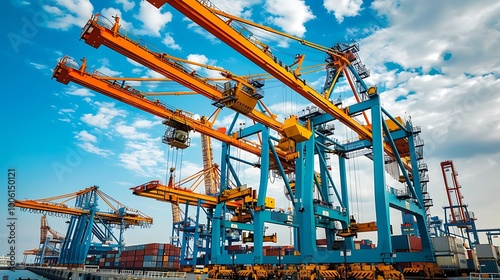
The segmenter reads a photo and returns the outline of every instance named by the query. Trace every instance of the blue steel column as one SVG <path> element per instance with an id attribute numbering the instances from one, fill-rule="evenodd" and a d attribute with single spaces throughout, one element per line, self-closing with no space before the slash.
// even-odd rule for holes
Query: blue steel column
<path id="1" fill-rule="evenodd" d="M 70 253 L 68 263 L 71 264 L 75 264 L 75 260 L 78 256 L 79 253 L 82 246 L 83 235 L 85 231 L 85 227 L 88 219 L 86 215 L 81 215 L 83 216 L 79 216 L 79 217 L 77 225 L 75 229 L 75 233 L 73 237 L 73 241 L 71 244 L 70 249 Z"/>
<path id="2" fill-rule="evenodd" d="M 314 211 L 313 200 L 314 161 L 315 135 L 313 133 L 310 139 L 297 145 L 297 151 L 299 151 L 300 155 L 296 165 L 296 172 L 298 169 L 296 184 L 296 192 L 300 196 L 296 196 L 300 200 L 299 209 L 296 209 L 296 213 L 299 218 L 299 237 L 301 258 L 304 263 L 309 263 L 312 259 L 316 246 L 316 228 Z"/>
<path id="3" fill-rule="evenodd" d="M 381 256 L 381 261 L 388 263 L 392 263 L 392 249 L 390 227 L 389 205 L 386 196 L 385 165 L 383 139 L 382 114 L 379 95 L 375 95 L 370 98 L 375 99 L 375 104 L 371 107 L 372 123 L 372 133 L 373 137 L 372 141 L 373 153 L 374 183 L 374 190 L 376 205 L 376 215 L 378 239 L 378 246 Z"/>
<path id="4" fill-rule="evenodd" d="M 189 235 L 185 228 L 189 223 L 189 203 L 186 203 L 185 208 L 184 219 L 180 229 L 184 228 L 183 235 L 182 233 L 181 248 L 181 257 L 180 261 L 182 265 L 186 265 L 187 261 L 186 256 L 187 258 L 186 252 L 189 246 L 189 241 L 187 236 Z"/>
<path id="5" fill-rule="evenodd" d="M 94 226 L 98 226 L 95 223 L 95 213 L 97 210 L 95 205 L 93 205 L 91 213 L 88 221 L 86 224 L 84 236 L 83 243 L 80 249 L 79 256 L 78 261 L 77 259 L 77 264 L 82 264 L 82 266 L 85 262 L 86 257 L 92 242 L 92 230 Z"/>
<path id="6" fill-rule="evenodd" d="M 218 261 L 218 257 L 223 253 L 221 249 L 221 227 L 223 216 L 223 208 L 225 204 L 221 203 L 216 206 L 212 222 L 212 237 L 211 241 L 212 245 L 212 263 L 217 265 Z M 222 143 L 221 151 L 220 180 L 220 192 L 226 190 L 227 186 L 227 164 L 229 152 L 229 148 L 226 143 Z"/>
<path id="7" fill-rule="evenodd" d="M 193 249 L 193 261 L 192 265 L 194 270 L 196 263 L 197 265 L 198 249 L 198 241 L 200 234 L 198 229 L 200 212 L 201 205 L 201 201 L 199 198 L 198 201 L 196 214 L 196 218 L 195 229 Z"/>
<path id="8" fill-rule="evenodd" d="M 339 171 L 340 179 L 341 193 L 341 197 L 344 207 L 343 211 L 344 211 L 346 219 L 346 221 L 348 221 L 350 216 L 349 193 L 348 192 L 347 177 L 346 158 L 340 154 L 339 159 Z M 346 249 L 351 249 L 351 251 L 354 247 L 354 245 L 353 238 L 345 238 L 344 241 L 345 246 L 346 244 Z M 343 228 L 348 228 L 348 223 L 341 221 Z"/>
<path id="9" fill-rule="evenodd" d="M 257 206 L 263 209 L 259 211 L 255 211 L 254 216 L 254 263 L 262 264 L 263 260 L 263 250 L 264 222 L 265 220 L 263 215 L 265 207 L 265 201 L 267 194 L 267 189 L 269 178 L 270 157 L 269 138 L 269 128 L 266 128 L 261 131 L 262 140 L 261 147 L 261 156 L 260 183 L 258 193 L 257 202 Z"/>
<path id="10" fill-rule="evenodd" d="M 66 233 L 66 236 L 60 250 L 60 255 L 58 263 L 60 264 L 64 264 L 68 263 L 68 258 L 70 245 L 73 239 L 73 235 L 74 233 L 77 220 L 77 216 L 71 216 L 69 226 L 68 224 L 68 229 Z"/>

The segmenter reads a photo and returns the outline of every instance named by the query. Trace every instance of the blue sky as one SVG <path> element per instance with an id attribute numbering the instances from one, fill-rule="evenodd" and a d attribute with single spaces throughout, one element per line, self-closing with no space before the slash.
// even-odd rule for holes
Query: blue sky
<path id="1" fill-rule="evenodd" d="M 166 4 L 160 11 L 145 1 L 38 0 L 3 2 L 4 22 L 0 27 L 4 37 L 0 51 L 3 64 L 3 98 L 0 122 L 3 132 L 0 141 L 2 180 L 6 181 L 6 168 L 16 168 L 18 177 L 17 199 L 42 198 L 76 191 L 94 185 L 130 207 L 139 209 L 155 219 L 153 229 L 131 229 L 125 235 L 126 243 L 167 242 L 170 235 L 170 205 L 133 196 L 128 188 L 155 179 L 165 180 L 166 163 L 170 154 L 161 142 L 164 127 L 158 118 L 71 83 L 65 86 L 51 79 L 52 71 L 60 58 L 68 54 L 77 61 L 85 56 L 90 67 L 108 75 L 120 77 L 161 77 L 155 73 L 102 46 L 97 50 L 78 40 L 81 29 L 93 13 L 100 13 L 108 18 L 118 14 L 122 19 L 122 28 L 136 35 L 162 51 L 181 58 L 226 69 L 240 76 L 264 72 Z M 332 1 L 236 0 L 232 1 L 212 1 L 222 10 L 326 46 L 342 42 L 359 42 L 361 59 L 372 72 L 367 84 L 378 86 L 386 109 L 394 115 L 410 116 L 415 124 L 422 127 L 422 136 L 426 144 L 425 158 L 430 168 L 430 190 L 435 205 L 433 215 L 443 215 L 441 208 L 446 202 L 439 162 L 452 159 L 460 172 L 459 176 L 466 202 L 477 215 L 479 228 L 500 228 L 497 212 L 500 150 L 499 72 L 500 66 L 500 4 L 496 1 L 400 1 L 382 0 L 372 1 L 350 0 Z M 275 80 L 270 80 L 266 83 L 264 102 L 282 118 L 309 105 Z M 274 35 L 255 33 L 272 48 L 274 54 L 290 65 L 296 53 L 305 53 L 307 65 L 322 63 L 325 55 Z M 18 211 L 18 253 L 37 246 L 39 216 Z M 205 97 L 192 95 L 158 97 L 166 104 L 201 115 L 210 115 L 215 109 Z M 193 134 L 192 146 L 184 152 L 179 178 L 202 169 L 199 135 Z M 185 90 L 172 82 L 151 83 L 131 82 L 133 86 L 145 92 Z M 320 90 L 324 81 L 324 71 L 304 76 L 310 84 Z M 217 120 L 216 126 L 227 126 L 233 113 L 226 109 Z M 63 219 L 49 218 L 49 224 L 63 234 L 66 230 Z M 341 96 L 346 102 L 353 101 L 342 82 L 333 98 Z M 241 173 L 251 184 L 258 173 L 255 169 L 245 170 Z M 0 254 L 6 250 L 5 243 L 6 233 L 2 230 L 0 237 Z M 217 76 L 215 72 L 199 68 L 198 73 L 205 76 Z M 371 189 L 361 189 L 360 200 L 368 199 Z M 214 143 L 215 161 L 219 162 L 220 143 Z M 361 160 L 358 165 L 360 174 L 370 164 Z M 283 192 L 277 185 L 271 192 L 278 196 Z M 1 191 L 0 198 L 6 202 L 6 191 Z M 0 219 L 5 220 L 6 207 L 0 214 Z M 278 202 L 278 206 L 285 207 L 287 202 Z M 250 123 L 242 117 L 240 123 Z"/>

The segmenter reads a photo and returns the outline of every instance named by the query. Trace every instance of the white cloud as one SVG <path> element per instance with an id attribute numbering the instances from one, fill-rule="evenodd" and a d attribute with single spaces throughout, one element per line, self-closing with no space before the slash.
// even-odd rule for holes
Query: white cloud
<path id="1" fill-rule="evenodd" d="M 91 134 L 85 130 L 81 130 L 75 137 L 75 138 L 83 142 L 91 142 L 96 143 L 97 141 L 97 137 Z"/>
<path id="2" fill-rule="evenodd" d="M 77 145 L 85 151 L 94 154 L 106 157 L 113 154 L 113 152 L 109 150 L 103 149 L 100 148 L 95 145 L 98 141 L 97 137 L 91 134 L 87 131 L 86 130 L 82 130 L 76 134 L 74 138 L 75 138 L 80 141 Z"/>
<path id="3" fill-rule="evenodd" d="M 51 14 L 51 20 L 47 22 L 47 27 L 57 29 L 64 30 L 68 30 L 70 27 L 75 26 L 81 29 L 88 20 L 89 20 L 93 13 L 93 6 L 89 0 L 56 0 L 54 5 L 44 5 L 43 8 L 45 12 Z"/>
<path id="4" fill-rule="evenodd" d="M 134 8 L 135 6 L 135 2 L 127 0 L 116 0 L 114 1 L 118 4 L 122 4 L 123 5 L 123 9 L 126 11 L 128 11 Z"/>
<path id="5" fill-rule="evenodd" d="M 62 109 L 60 110 L 59 110 L 58 114 L 70 113 L 74 113 L 76 111 L 72 109 Z"/>
<path id="6" fill-rule="evenodd" d="M 267 18 L 268 21 L 282 28 L 286 32 L 296 36 L 303 37 L 306 31 L 304 24 L 310 20 L 316 18 L 310 9 L 310 7 L 305 4 L 305 1 L 299 0 L 267 0 L 265 6 L 266 11 L 273 15 Z"/>
<path id="7" fill-rule="evenodd" d="M 72 85 L 63 93 L 70 95 L 85 97 L 95 96 L 90 90 L 86 88 L 82 88 Z"/>
<path id="8" fill-rule="evenodd" d="M 111 77 L 115 76 L 119 76 L 122 72 L 112 70 L 104 65 L 95 70 L 107 76 L 111 76 Z"/>
<path id="9" fill-rule="evenodd" d="M 342 24 L 344 17 L 352 17 L 357 16 L 362 9 L 361 6 L 364 2 L 361 0 L 324 0 L 323 4 L 325 8 L 328 12 L 333 12 L 337 21 Z"/>
<path id="10" fill-rule="evenodd" d="M 109 7 L 111 8 L 103 8 L 100 14 L 112 22 L 110 23 L 114 23 L 114 17 L 117 16 L 120 18 L 120 29 L 123 30 L 130 32 L 134 31 L 134 27 L 133 27 L 132 23 L 129 22 L 124 20 L 122 16 L 121 10 L 115 8 Z"/>
<path id="11" fill-rule="evenodd" d="M 161 123 L 162 122 L 155 122 L 148 120 L 140 119 L 136 119 L 132 125 L 132 126 L 136 128 L 150 128 Z"/>
<path id="12" fill-rule="evenodd" d="M 405 69 L 414 68 L 421 68 L 425 73 L 434 68 L 455 75 L 459 75 L 465 72 L 476 75 L 486 74 L 483 69 L 488 69 L 489 73 L 498 73 L 500 69 L 500 62 L 494 58 L 499 56 L 499 50 L 496 46 L 498 30 L 496 26 L 500 9 L 498 2 L 489 1 L 490 5 L 474 2 L 466 2 L 461 5 L 450 5 L 446 2 L 436 1 L 423 6 L 405 2 L 396 7 L 392 5 L 377 5 L 376 1 L 372 6 L 377 12 L 386 14 L 391 25 L 387 28 L 378 30 L 372 35 L 360 42 L 365 63 L 372 65 L 389 62 L 393 62 L 400 65 Z M 471 14 L 479 15 L 471 18 Z M 393 7 L 387 10 L 386 6 Z M 468 13 L 462 13 L 465 9 Z M 444 21 L 443 18 L 450 18 Z"/>
<path id="13" fill-rule="evenodd" d="M 160 37 L 160 31 L 165 27 L 167 23 L 171 22 L 172 18 L 172 13 L 168 12 L 162 13 L 161 10 L 163 9 L 158 9 L 146 1 L 140 1 L 140 7 L 139 14 L 135 15 L 135 18 L 142 22 L 142 30 L 136 30 L 137 35 L 147 35 L 156 37 Z"/>
<path id="14" fill-rule="evenodd" d="M 161 176 L 164 172 L 164 163 L 165 165 L 164 152 L 159 148 L 160 139 L 151 139 L 147 141 L 135 142 L 130 141 L 126 143 L 126 147 L 125 151 L 119 155 L 120 165 L 129 170 L 133 171 L 139 175 L 147 177 Z"/>
<path id="15" fill-rule="evenodd" d="M 213 35 L 204 29 L 202 28 L 196 23 L 190 20 L 189 18 L 185 17 L 184 16 L 183 21 L 189 22 L 187 26 L 187 28 L 193 30 L 195 33 L 200 35 L 211 42 L 211 43 L 215 45 L 221 43 L 221 41 Z"/>
<path id="16" fill-rule="evenodd" d="M 182 49 L 180 45 L 176 44 L 174 39 L 170 34 L 166 33 L 164 39 L 163 38 L 162 43 L 166 45 L 168 47 L 175 50 L 180 50 Z"/>
<path id="17" fill-rule="evenodd" d="M 150 136 L 150 135 L 146 133 L 138 132 L 134 126 L 129 126 L 122 123 L 123 124 L 118 124 L 115 129 L 120 135 L 126 139 L 141 140 L 148 140 Z"/>
<path id="18" fill-rule="evenodd" d="M 83 115 L 80 119 L 85 123 L 92 126 L 103 129 L 107 129 L 111 123 L 114 118 L 118 117 L 122 117 L 126 116 L 126 112 L 123 110 L 114 108 L 115 103 L 111 102 L 112 103 L 104 102 L 95 102 L 96 105 L 99 106 L 98 112 L 94 115 L 89 113 Z"/>
<path id="19" fill-rule="evenodd" d="M 40 64 L 32 62 L 30 62 L 30 66 L 31 65 L 35 68 L 39 70 L 43 70 L 48 68 L 49 67 L 43 64 Z"/>
<path id="20" fill-rule="evenodd" d="M 82 142 L 84 143 L 79 143 L 78 146 L 87 152 L 105 157 L 107 157 L 113 154 L 113 152 L 109 150 L 102 149 L 89 142 Z"/>
<path id="21" fill-rule="evenodd" d="M 209 59 L 209 58 L 202 54 L 189 54 L 187 58 L 187 60 L 200 64 L 207 65 L 219 68 L 223 68 L 215 65 L 217 62 L 217 60 Z M 195 65 L 190 64 L 189 67 L 194 70 L 201 73 L 199 74 L 202 76 L 215 78 L 213 77 L 221 77 L 220 72 L 215 70 L 210 70 L 201 66 Z"/>

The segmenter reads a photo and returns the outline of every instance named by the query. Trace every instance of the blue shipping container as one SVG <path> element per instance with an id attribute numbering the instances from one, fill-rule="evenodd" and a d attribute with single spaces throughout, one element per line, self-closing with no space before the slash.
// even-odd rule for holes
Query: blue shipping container
<path id="1" fill-rule="evenodd" d="M 496 260 L 492 259 L 494 260 L 479 260 L 480 269 L 480 273 L 499 273 L 499 271 L 500 271 Z"/>

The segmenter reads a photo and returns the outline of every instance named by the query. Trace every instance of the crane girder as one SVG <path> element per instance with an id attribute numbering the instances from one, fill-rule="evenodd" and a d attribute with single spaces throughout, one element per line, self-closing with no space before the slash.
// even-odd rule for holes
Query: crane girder
<path id="1" fill-rule="evenodd" d="M 138 211 L 124 207 L 125 211 L 120 211 L 113 206 L 105 199 L 113 199 L 104 193 L 99 191 L 97 186 L 93 186 L 79 191 L 64 195 L 49 198 L 34 200 L 15 200 L 14 205 L 16 207 L 38 211 L 45 213 L 54 213 L 75 216 L 90 216 L 94 210 L 89 208 L 96 206 L 95 201 L 88 201 L 88 205 L 78 205 L 74 207 L 70 207 L 63 203 L 71 199 L 78 200 L 90 192 L 93 192 L 107 202 L 109 206 L 113 209 L 113 212 L 107 212 L 95 211 L 95 220 L 99 219 L 110 224 L 148 225 L 152 223 L 152 218 L 144 215 Z M 50 230 L 46 221 L 42 217 L 42 223 L 41 227 Z M 56 199 L 67 198 L 64 202 L 55 202 Z M 51 234 L 59 235 L 55 231 L 51 231 Z"/>
<path id="2" fill-rule="evenodd" d="M 243 55 L 302 96 L 320 108 L 357 133 L 362 138 L 372 142 L 373 135 L 371 131 L 349 115 L 349 113 L 331 103 L 328 99 L 306 84 L 306 81 L 301 79 L 295 75 L 294 71 L 285 68 L 282 62 L 267 49 L 261 49 L 255 41 L 250 40 L 232 27 L 220 17 L 209 9 L 214 7 L 206 7 L 210 4 L 208 1 L 188 0 L 147 0 L 153 5 L 158 8 L 167 3 L 216 37 L 227 44 L 235 50 Z M 387 154 L 396 159 L 395 154 L 387 143 L 384 143 L 384 149 Z"/>
<path id="3" fill-rule="evenodd" d="M 199 77 L 188 71 L 171 59 L 170 56 L 154 52 L 140 45 L 136 42 L 117 32 L 118 28 L 109 29 L 99 23 L 99 16 L 93 16 L 84 27 L 81 38 L 88 44 L 96 48 L 102 44 L 139 63 L 202 95 L 216 102 L 225 98 L 224 90 L 216 85 L 208 83 L 205 79 Z M 283 124 L 276 120 L 273 115 L 272 117 L 252 108 L 242 111 L 246 116 L 260 123 L 264 124 L 268 127 L 283 134 L 282 128 Z"/>
<path id="4" fill-rule="evenodd" d="M 86 215 L 90 215 L 90 211 L 56 204 L 52 203 L 42 202 L 34 200 L 16 200 L 13 206 L 21 208 L 36 210 L 46 212 L 64 214 L 78 216 Z M 125 213 L 124 216 L 119 214 L 103 212 L 95 212 L 96 219 L 99 218 L 109 223 L 116 224 L 120 224 L 124 222 L 131 225 L 152 224 L 152 218 L 139 216 L 138 214 L 132 213 Z"/>
<path id="5" fill-rule="evenodd" d="M 173 110 L 158 102 L 151 101 L 143 96 L 140 92 L 122 87 L 107 80 L 102 80 L 82 69 L 77 69 L 68 62 L 69 58 L 67 57 L 61 59 L 54 69 L 53 76 L 59 82 L 66 84 L 73 82 L 127 104 L 162 118 L 174 120 L 179 123 L 185 124 L 193 130 L 205 135 L 246 151 L 255 155 L 260 156 L 262 152 L 259 144 L 234 137 L 216 129 L 212 128 L 211 124 L 203 120 L 195 120 L 187 115 L 181 110 Z M 280 158 L 284 161 L 284 165 L 291 167 L 286 162 L 286 153 L 282 151 L 277 151 Z"/>
<path id="6" fill-rule="evenodd" d="M 202 201 L 201 205 L 207 208 L 215 208 L 219 202 L 218 197 L 194 192 L 180 188 L 174 187 L 169 187 L 162 184 L 157 180 L 154 180 L 141 185 L 131 188 L 134 195 L 152 198 L 161 201 L 174 202 L 181 204 L 197 205 L 199 199 Z M 234 208 L 241 208 L 244 203 L 240 200 L 226 201 L 226 206 Z"/>

